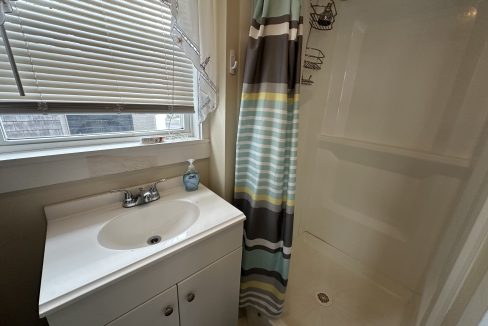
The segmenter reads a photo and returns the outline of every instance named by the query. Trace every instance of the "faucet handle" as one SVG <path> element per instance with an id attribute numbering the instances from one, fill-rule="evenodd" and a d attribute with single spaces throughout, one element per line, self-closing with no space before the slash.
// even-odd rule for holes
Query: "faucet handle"
<path id="1" fill-rule="evenodd" d="M 111 193 L 120 192 L 124 193 L 124 202 L 127 203 L 131 203 L 133 200 L 133 196 L 131 192 L 125 189 L 114 189 L 110 191 Z"/>
<path id="2" fill-rule="evenodd" d="M 152 183 L 153 184 L 149 187 L 149 191 L 155 200 L 160 198 L 160 195 L 157 186 L 158 183 L 164 182 L 167 180 L 163 178 L 163 179 L 158 180 Z"/>
<path id="3" fill-rule="evenodd" d="M 151 187 L 150 188 L 151 190 L 156 191 L 157 191 L 157 184 L 163 182 L 164 182 L 168 179 L 163 178 L 163 179 L 158 180 L 152 183 Z"/>

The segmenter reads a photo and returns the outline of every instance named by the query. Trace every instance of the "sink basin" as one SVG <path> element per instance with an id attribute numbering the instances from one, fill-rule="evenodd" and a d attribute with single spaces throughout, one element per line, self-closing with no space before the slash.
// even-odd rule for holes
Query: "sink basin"
<path id="1" fill-rule="evenodd" d="M 110 249 L 124 250 L 144 247 L 157 244 L 166 240 L 176 237 L 186 231 L 190 226 L 194 224 L 200 214 L 199 209 L 196 205 L 188 201 L 182 200 L 170 200 L 168 201 L 159 201 L 136 207 L 124 209 L 125 211 L 105 224 L 98 234 L 98 240 L 101 245 Z"/>

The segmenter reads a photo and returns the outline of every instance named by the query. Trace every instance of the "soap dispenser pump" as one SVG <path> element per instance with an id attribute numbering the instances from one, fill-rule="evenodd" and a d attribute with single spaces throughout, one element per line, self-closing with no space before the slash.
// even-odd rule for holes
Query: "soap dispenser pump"
<path id="1" fill-rule="evenodd" d="M 186 161 L 190 164 L 189 165 L 187 170 L 183 176 L 183 183 L 186 191 L 194 191 L 198 190 L 198 186 L 200 181 L 200 177 L 193 164 L 194 163 L 194 159 L 190 159 Z"/>

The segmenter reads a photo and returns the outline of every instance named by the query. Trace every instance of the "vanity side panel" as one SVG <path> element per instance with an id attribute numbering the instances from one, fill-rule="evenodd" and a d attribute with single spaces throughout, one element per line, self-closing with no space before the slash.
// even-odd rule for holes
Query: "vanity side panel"
<path id="1" fill-rule="evenodd" d="M 229 228 L 196 243 L 153 265 L 143 268 L 135 273 L 68 306 L 47 316 L 50 326 L 89 326 L 104 325 L 124 314 L 179 282 L 231 252 L 241 247 L 242 243 L 243 222 L 239 222 Z"/>

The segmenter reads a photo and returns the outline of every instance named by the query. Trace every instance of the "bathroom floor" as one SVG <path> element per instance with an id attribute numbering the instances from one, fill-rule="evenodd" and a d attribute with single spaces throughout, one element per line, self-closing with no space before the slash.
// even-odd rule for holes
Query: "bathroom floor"
<path id="1" fill-rule="evenodd" d="M 304 233 L 294 244 L 285 311 L 281 319 L 273 324 L 292 326 L 321 326 L 325 325 L 336 326 L 360 325 L 389 326 L 405 326 L 411 323 L 406 319 L 416 296 L 406 289 L 376 274 L 308 233 Z M 239 322 L 239 326 L 257 326 L 247 323 L 243 317 Z M 324 303 L 320 302 L 317 295 L 320 291 L 328 297 L 320 296 Z"/>

